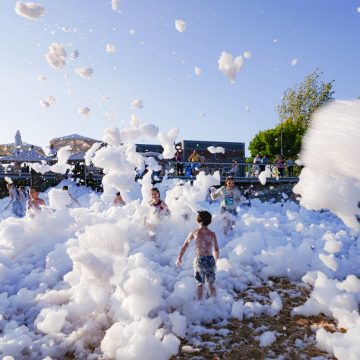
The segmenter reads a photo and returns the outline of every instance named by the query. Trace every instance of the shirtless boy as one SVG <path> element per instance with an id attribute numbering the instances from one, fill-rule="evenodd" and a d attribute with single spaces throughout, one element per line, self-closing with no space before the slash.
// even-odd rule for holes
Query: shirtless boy
<path id="1" fill-rule="evenodd" d="M 200 228 L 191 231 L 180 250 L 176 263 L 179 268 L 182 264 L 182 258 L 187 248 L 193 239 L 195 240 L 196 256 L 193 263 L 194 269 L 194 276 L 197 282 L 197 299 L 201 300 L 203 296 L 203 288 L 206 280 L 208 283 L 211 295 L 214 297 L 216 296 L 216 289 L 214 285 L 216 265 L 215 260 L 219 259 L 219 250 L 216 235 L 213 231 L 209 230 L 207 226 L 211 223 L 212 215 L 206 211 L 198 211 L 197 221 Z"/>

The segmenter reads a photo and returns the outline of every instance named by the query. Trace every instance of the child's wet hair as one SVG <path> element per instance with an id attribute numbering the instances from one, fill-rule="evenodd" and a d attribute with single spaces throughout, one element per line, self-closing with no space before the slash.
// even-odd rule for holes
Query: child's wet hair
<path id="1" fill-rule="evenodd" d="M 212 215 L 208 211 L 202 210 L 203 211 L 198 211 L 197 220 L 197 222 L 201 224 L 206 226 L 210 224 L 212 220 Z"/>
<path id="2" fill-rule="evenodd" d="M 156 192 L 160 195 L 160 192 L 158 188 L 157 187 L 153 187 L 152 189 L 151 187 L 151 191 L 155 191 Z"/>

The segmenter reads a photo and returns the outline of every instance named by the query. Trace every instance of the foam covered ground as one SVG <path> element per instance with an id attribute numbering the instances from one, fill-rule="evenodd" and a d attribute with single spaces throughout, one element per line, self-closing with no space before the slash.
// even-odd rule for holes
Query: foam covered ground
<path id="1" fill-rule="evenodd" d="M 318 330 L 318 344 L 329 352 L 354 351 L 350 345 L 357 346 L 355 339 L 360 330 L 358 309 L 360 280 L 355 277 L 359 275 L 360 248 L 354 234 L 335 216 L 328 212 L 309 211 L 291 202 L 272 204 L 253 201 L 251 208 L 241 208 L 233 235 L 224 237 L 218 203 L 209 204 L 205 200 L 206 194 L 202 188 L 169 180 L 162 185 L 164 197 L 170 207 L 171 217 L 164 219 L 156 219 L 156 237 L 153 241 L 143 223 L 149 209 L 137 199 L 120 208 L 110 206 L 97 194 L 86 191 L 78 198 L 84 208 L 70 208 L 57 204 L 57 210 L 47 208 L 35 216 L 22 219 L 8 217 L 0 222 L 1 333 L 0 353 L 17 358 L 60 358 L 72 351 L 79 358 L 137 359 L 146 353 L 148 359 L 167 359 L 178 352 L 181 338 L 185 338 L 193 326 L 221 319 L 249 317 L 264 314 L 276 315 L 281 308 L 281 298 L 276 293 L 269 293 L 270 305 L 265 306 L 255 301 L 245 303 L 234 299 L 235 291 L 242 291 L 250 285 L 260 284 L 263 278 L 271 276 L 284 276 L 296 280 L 304 279 L 314 286 L 314 291 L 307 303 L 294 311 L 298 313 L 312 314 L 324 312 L 336 318 L 349 332 L 332 334 Z M 217 277 L 218 296 L 215 300 L 210 298 L 199 303 L 194 301 L 195 283 L 192 274 L 193 247 L 186 253 L 182 270 L 176 268 L 175 261 L 181 245 L 189 231 L 195 227 L 195 208 L 206 208 L 214 214 L 212 229 L 218 234 L 220 246 Z M 269 333 L 260 338 L 261 345 L 271 340 Z M 348 344 L 345 351 L 336 349 L 339 342 Z M 204 176 L 200 184 L 215 181 Z M 79 188 L 70 187 L 71 193 Z"/>

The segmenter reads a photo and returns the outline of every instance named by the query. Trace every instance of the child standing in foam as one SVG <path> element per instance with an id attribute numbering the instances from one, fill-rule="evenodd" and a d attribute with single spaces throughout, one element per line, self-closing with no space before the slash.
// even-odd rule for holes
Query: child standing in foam
<path id="1" fill-rule="evenodd" d="M 206 211 L 198 211 L 197 221 L 199 226 L 199 228 L 190 232 L 179 253 L 176 264 L 179 268 L 182 264 L 182 258 L 187 248 L 193 239 L 195 240 L 196 256 L 193 263 L 194 269 L 194 276 L 197 282 L 197 299 L 201 300 L 203 296 L 203 289 L 206 280 L 208 283 L 211 295 L 215 298 L 216 294 L 216 289 L 214 285 L 216 265 L 215 260 L 219 259 L 219 249 L 215 232 L 208 229 L 208 225 L 211 223 L 212 215 Z"/>
<path id="2" fill-rule="evenodd" d="M 117 192 L 115 197 L 113 201 L 113 206 L 124 206 L 125 204 L 125 202 L 122 197 L 120 192 L 121 191 Z"/>
<path id="3" fill-rule="evenodd" d="M 167 206 L 164 201 L 160 197 L 160 192 L 158 188 L 154 187 L 151 190 L 151 199 L 148 203 L 152 210 L 149 216 L 145 216 L 144 223 L 145 227 L 149 230 L 149 233 L 151 240 L 155 240 L 155 233 L 161 217 L 169 215 L 169 210 Z"/>
<path id="4" fill-rule="evenodd" d="M 71 200 L 71 204 L 66 207 L 73 207 L 74 205 L 75 204 L 79 206 L 81 206 L 81 205 L 77 199 L 69 192 L 69 189 L 67 185 L 64 185 L 62 188 L 62 190 L 67 192 Z"/>
<path id="5" fill-rule="evenodd" d="M 31 187 L 30 190 L 30 198 L 28 202 L 28 210 L 32 210 L 34 211 L 41 210 L 41 208 L 45 206 L 45 202 L 43 199 L 39 198 L 39 192 L 36 187 Z"/>
<path id="6" fill-rule="evenodd" d="M 25 212 L 22 205 L 22 201 L 21 190 L 17 189 L 14 184 L 15 183 L 7 183 L 7 188 L 9 192 L 9 196 L 10 198 L 9 202 L 3 210 L 4 211 L 11 206 L 11 208 L 13 215 L 20 218 L 25 216 Z"/>
<path id="7" fill-rule="evenodd" d="M 151 189 L 151 195 L 152 199 L 149 201 L 149 205 L 153 207 L 156 210 L 153 212 L 159 215 L 165 215 L 169 213 L 169 210 L 167 206 L 163 200 L 161 200 L 160 196 L 160 192 L 158 188 L 155 187 Z"/>
<path id="8" fill-rule="evenodd" d="M 220 210 L 221 214 L 229 214 L 237 217 L 237 206 L 241 204 L 244 200 L 239 189 L 235 185 L 234 180 L 232 176 L 228 176 L 225 181 L 225 186 L 220 187 L 219 189 L 215 189 L 214 187 L 210 188 L 211 194 L 211 198 L 214 200 L 220 197 L 221 199 L 221 206 Z M 228 217 L 225 217 L 225 224 L 224 233 L 227 234 L 232 227 L 233 227 L 235 223 L 233 219 L 229 219 Z"/>

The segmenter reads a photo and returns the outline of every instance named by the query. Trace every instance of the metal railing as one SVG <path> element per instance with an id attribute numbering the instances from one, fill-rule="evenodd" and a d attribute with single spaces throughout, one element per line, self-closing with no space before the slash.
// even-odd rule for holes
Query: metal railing
<path id="1" fill-rule="evenodd" d="M 285 164 L 280 165 L 272 163 L 271 164 L 227 163 L 201 162 L 196 163 L 192 162 L 177 162 L 173 161 L 165 162 L 161 163 L 162 169 L 157 172 L 153 172 L 153 177 L 164 177 L 162 176 L 177 177 L 187 179 L 195 178 L 198 173 L 203 172 L 206 174 L 213 174 L 218 170 L 221 177 L 233 176 L 236 179 L 244 178 L 255 179 L 259 176 L 259 174 L 267 168 L 271 174 L 270 177 L 275 178 L 297 178 L 301 171 L 301 167 L 295 164 L 291 167 Z M 71 172 L 64 177 L 69 175 L 83 177 L 86 183 L 88 179 L 93 179 L 100 180 L 103 176 L 102 170 L 98 168 L 84 166 L 80 172 Z M 0 178 L 7 176 L 14 178 L 32 178 L 35 174 L 30 171 L 21 171 L 21 169 L 14 169 L 9 167 L 6 169 L 0 169 Z M 59 176 L 59 174 L 49 172 L 43 175 L 37 174 L 38 177 L 49 178 Z M 142 174 L 138 174 L 135 178 L 141 178 Z"/>
<path id="2" fill-rule="evenodd" d="M 201 162 L 196 163 L 192 162 L 175 162 L 171 161 L 164 165 L 163 176 L 166 173 L 171 176 L 189 177 L 193 177 L 200 172 L 203 171 L 207 174 L 213 174 L 217 171 L 219 171 L 221 177 L 232 176 L 235 178 L 239 177 L 257 178 L 261 172 L 267 169 L 271 172 L 271 177 L 297 177 L 301 171 L 301 167 L 296 164 L 289 166 L 286 164 L 277 164 L 273 163 L 265 164 L 237 163 L 223 163 Z"/>

